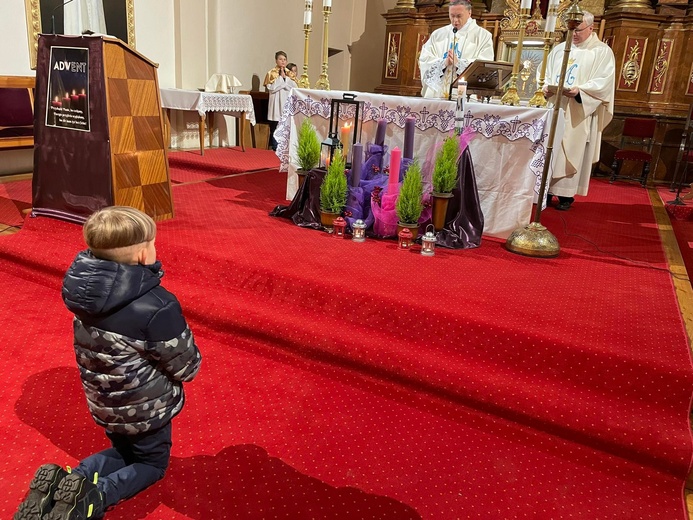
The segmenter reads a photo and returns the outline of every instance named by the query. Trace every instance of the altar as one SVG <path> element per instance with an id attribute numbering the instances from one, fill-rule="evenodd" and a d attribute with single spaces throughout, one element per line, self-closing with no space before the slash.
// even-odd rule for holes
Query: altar
<path id="1" fill-rule="evenodd" d="M 465 104 L 464 126 L 474 132 L 469 148 L 472 156 L 481 205 L 485 220 L 484 235 L 505 238 L 517 228 L 525 225 L 531 220 L 532 206 L 538 195 L 550 125 L 552 110 L 528 107 L 514 107 L 470 101 Z M 384 119 L 388 122 L 385 143 L 389 149 L 403 146 L 405 121 L 408 116 L 415 117 L 414 157 L 420 161 L 424 173 L 430 172 L 438 145 L 454 130 L 455 116 L 455 103 L 450 101 L 353 92 L 364 104 L 361 142 L 373 142 L 378 119 Z M 296 160 L 297 132 L 304 118 L 309 117 L 321 139 L 326 137 L 328 131 L 331 99 L 342 98 L 344 91 L 328 91 L 304 89 L 293 89 L 288 97 L 276 134 L 278 145 L 277 153 L 281 162 L 280 171 L 287 171 L 287 199 L 293 199 L 298 187 L 297 164 Z M 563 124 L 559 124 L 555 142 L 556 149 L 560 146 Z"/>

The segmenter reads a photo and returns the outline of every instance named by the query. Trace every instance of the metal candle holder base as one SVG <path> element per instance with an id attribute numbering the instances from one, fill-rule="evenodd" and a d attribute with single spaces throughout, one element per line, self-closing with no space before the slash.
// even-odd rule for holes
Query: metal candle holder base
<path id="1" fill-rule="evenodd" d="M 523 228 L 516 229 L 506 240 L 506 249 L 512 252 L 526 256 L 537 257 L 550 258 L 558 256 L 560 251 L 560 247 L 557 239 L 547 228 L 538 222 L 532 222 Z"/>

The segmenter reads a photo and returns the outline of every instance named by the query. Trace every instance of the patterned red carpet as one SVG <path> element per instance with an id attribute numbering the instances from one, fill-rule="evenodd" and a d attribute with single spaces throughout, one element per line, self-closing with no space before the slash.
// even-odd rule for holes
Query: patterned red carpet
<path id="1" fill-rule="evenodd" d="M 201 156 L 199 150 L 192 150 L 177 152 L 169 152 L 169 160 L 171 179 L 173 183 L 181 183 L 205 180 L 216 177 L 251 171 L 278 169 L 279 165 L 279 159 L 273 151 L 247 147 L 245 152 L 239 147 L 231 148 L 214 148 L 205 150 L 205 155 Z"/>
<path id="2" fill-rule="evenodd" d="M 161 223 L 156 247 L 166 270 L 165 285 L 179 296 L 205 358 L 199 378 L 187 387 L 187 406 L 174 424 L 174 459 L 165 480 L 108 514 L 110 519 L 422 518 L 438 520 L 463 518 L 608 519 L 615 518 L 686 519 L 682 491 L 692 454 L 688 416 L 693 378 L 688 346 L 646 191 L 594 181 L 589 198 L 579 198 L 570 212 L 545 211 L 543 221 L 557 236 L 563 249 L 559 259 L 535 260 L 507 253 L 498 241 L 484 240 L 479 250 L 439 252 L 433 259 L 397 250 L 394 242 L 370 240 L 360 245 L 266 216 L 284 197 L 285 175 L 269 172 L 175 186 L 176 219 Z M 14 318 L 11 327 L 0 327 L 0 342 L 5 348 L 4 384 L 0 390 L 1 443 L 12 448 L 0 473 L 0 518 L 12 515 L 36 466 L 48 460 L 68 465 L 104 445 L 104 436 L 88 418 L 71 347 L 70 315 L 62 306 L 59 291 L 62 275 L 82 243 L 77 225 L 42 218 L 29 219 L 19 234 L 0 238 L 0 312 Z"/>
<path id="3" fill-rule="evenodd" d="M 32 196 L 30 179 L 4 183 L 0 183 L 0 229 L 6 226 L 21 226 L 24 221 L 25 215 L 25 211 L 31 208 L 31 200 Z"/>

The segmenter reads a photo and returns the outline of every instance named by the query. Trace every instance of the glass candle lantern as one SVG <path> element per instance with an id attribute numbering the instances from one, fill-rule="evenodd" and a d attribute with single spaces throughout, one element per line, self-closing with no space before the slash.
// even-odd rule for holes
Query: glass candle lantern
<path id="1" fill-rule="evenodd" d="M 407 250 L 411 248 L 413 235 L 411 231 L 407 228 L 403 228 L 398 235 L 398 249 L 403 250 Z"/>
<path id="2" fill-rule="evenodd" d="M 349 153 L 357 142 L 362 142 L 362 131 L 361 118 L 363 117 L 365 102 L 356 100 L 356 95 L 352 93 L 344 93 L 341 98 L 335 98 L 331 100 L 330 111 L 330 118 L 328 139 L 334 139 L 341 142 L 341 139 L 346 138 L 342 134 L 343 126 L 342 121 L 349 127 L 348 142 L 342 142 L 345 158 L 347 168 L 351 168 L 351 156 Z M 326 140 L 323 145 L 328 141 Z"/>
<path id="3" fill-rule="evenodd" d="M 334 237 L 344 238 L 345 235 L 346 223 L 345 219 L 340 216 L 334 219 L 333 223 Z"/>
<path id="4" fill-rule="evenodd" d="M 342 144 L 340 141 L 336 132 L 333 133 L 331 132 L 328 137 L 321 144 L 321 162 L 320 167 L 327 170 L 329 166 L 332 162 L 337 149 L 343 149 Z"/>
<path id="5" fill-rule="evenodd" d="M 359 219 L 353 223 L 352 227 L 353 233 L 352 240 L 355 242 L 364 242 L 365 240 L 366 225 L 364 221 Z"/>
<path id="6" fill-rule="evenodd" d="M 422 237 L 422 244 L 421 255 L 426 256 L 435 256 L 435 247 L 437 240 L 436 236 L 434 232 L 434 228 L 431 224 L 427 227 L 427 231 Z"/>

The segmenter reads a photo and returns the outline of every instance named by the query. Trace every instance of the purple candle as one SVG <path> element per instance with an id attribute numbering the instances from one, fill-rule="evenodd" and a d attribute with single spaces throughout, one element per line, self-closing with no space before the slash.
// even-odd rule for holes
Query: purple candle
<path id="1" fill-rule="evenodd" d="M 414 144 L 415 124 L 415 118 L 412 116 L 408 116 L 405 121 L 404 134 L 404 138 L 403 157 L 407 159 L 413 159 Z"/>
<path id="2" fill-rule="evenodd" d="M 385 135 L 387 123 L 386 120 L 381 118 L 377 122 L 377 129 L 375 137 L 374 144 L 379 146 L 383 146 L 385 141 Z"/>
<path id="3" fill-rule="evenodd" d="M 401 151 L 397 146 L 391 150 L 390 165 L 389 179 L 388 186 L 389 184 L 388 193 L 393 194 L 395 191 L 399 183 L 399 173 L 401 162 Z"/>
<path id="4" fill-rule="evenodd" d="M 351 183 L 354 188 L 359 186 L 362 170 L 363 154 L 363 145 L 360 143 L 353 144 L 352 153 Z"/>

